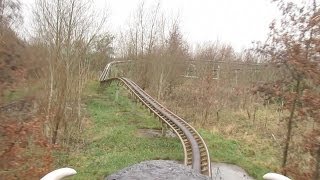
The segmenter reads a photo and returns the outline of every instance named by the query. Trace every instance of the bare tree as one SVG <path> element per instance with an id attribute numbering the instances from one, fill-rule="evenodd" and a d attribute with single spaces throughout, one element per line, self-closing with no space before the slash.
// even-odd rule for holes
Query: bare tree
<path id="1" fill-rule="evenodd" d="M 21 2 L 18 0 L 0 0 L 0 29 L 2 32 L 4 28 L 14 28 L 12 27 L 22 22 L 21 9 Z"/>
<path id="2" fill-rule="evenodd" d="M 49 133 L 52 139 L 52 143 L 56 143 L 59 135 L 68 141 L 74 133 L 78 132 L 81 128 L 82 115 L 81 114 L 81 93 L 89 71 L 90 53 L 92 45 L 98 38 L 105 37 L 102 33 L 107 17 L 105 13 L 98 13 L 92 9 L 93 5 L 91 1 L 80 0 L 69 0 L 65 1 L 59 0 L 50 1 L 42 0 L 37 0 L 34 11 L 36 38 L 36 42 L 46 47 L 47 51 L 47 57 L 44 57 L 48 64 L 47 75 L 48 79 L 45 82 L 48 92 L 47 107 L 45 111 L 47 115 L 47 121 L 49 125 Z"/>

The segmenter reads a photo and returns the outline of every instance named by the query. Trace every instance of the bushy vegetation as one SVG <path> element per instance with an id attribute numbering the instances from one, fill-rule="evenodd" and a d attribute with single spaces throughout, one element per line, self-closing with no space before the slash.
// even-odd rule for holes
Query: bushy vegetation
<path id="1" fill-rule="evenodd" d="M 105 89 L 100 89 L 98 83 L 92 82 L 86 92 L 85 99 L 89 118 L 84 133 L 85 138 L 81 146 L 69 154 L 63 153 L 57 153 L 55 157 L 58 159 L 58 167 L 70 166 L 78 170 L 78 174 L 74 179 L 86 179 L 91 177 L 98 179 L 110 174 L 127 166 L 146 160 L 160 159 L 183 161 L 183 149 L 179 139 L 176 137 L 164 137 L 160 134 L 155 137 L 148 135 L 139 136 L 139 130 L 144 129 L 148 129 L 161 130 L 161 123 L 156 119 L 143 107 L 129 99 L 128 92 L 123 88 L 113 84 Z M 271 158 L 275 152 L 271 149 L 257 149 L 252 145 L 223 137 L 207 130 L 200 129 L 200 133 L 205 139 L 209 148 L 212 161 L 219 162 L 225 162 L 239 165 L 245 168 L 253 177 L 260 178 L 271 168 L 274 168 L 275 159 Z"/>
<path id="2" fill-rule="evenodd" d="M 187 120 L 201 131 L 209 145 L 212 160 L 234 163 L 244 167 L 253 177 L 259 177 L 269 170 L 283 173 L 296 179 L 319 179 L 320 155 L 319 137 L 320 77 L 319 58 L 320 26 L 319 3 L 315 0 L 300 4 L 296 4 L 282 0 L 273 0 L 282 12 L 282 16 L 271 24 L 269 38 L 265 43 L 257 43 L 255 48 L 239 52 L 222 42 L 206 42 L 191 50 L 181 30 L 179 18 L 167 16 L 160 3 L 149 6 L 143 2 L 138 5 L 125 28 L 119 30 L 118 34 L 110 34 L 106 25 L 108 20 L 105 8 L 101 12 L 95 11 L 92 1 L 80 0 L 54 1 L 36 0 L 33 11 L 35 27 L 31 36 L 24 40 L 15 31 L 17 25 L 23 21 L 21 14 L 21 4 L 19 0 L 0 1 L 0 87 L 1 149 L 0 153 L 1 175 L 9 179 L 19 178 L 17 174 L 32 178 L 41 176 L 55 166 L 72 165 L 80 172 L 80 177 L 88 177 L 93 173 L 97 177 L 101 177 L 127 165 L 147 159 L 170 159 L 181 160 L 180 143 L 174 138 L 160 138 L 152 139 L 134 136 L 135 131 L 140 128 L 161 128 L 159 124 L 147 115 L 145 111 L 137 107 L 124 96 L 122 91 L 113 86 L 98 93 L 98 84 L 91 84 L 92 79 L 97 79 L 98 73 L 106 63 L 115 60 L 132 60 L 128 63 L 113 67 L 110 76 L 124 76 L 131 79 L 167 107 Z M 95 163 L 109 168 L 95 169 Z M 134 140 L 137 144 L 129 144 L 128 139 Z M 62 157 L 55 161 L 51 152 L 55 152 L 54 157 Z M 161 150 L 168 153 L 157 155 Z M 121 96 L 114 97 L 117 90 Z M 87 86 L 91 86 L 88 91 L 83 91 Z"/>

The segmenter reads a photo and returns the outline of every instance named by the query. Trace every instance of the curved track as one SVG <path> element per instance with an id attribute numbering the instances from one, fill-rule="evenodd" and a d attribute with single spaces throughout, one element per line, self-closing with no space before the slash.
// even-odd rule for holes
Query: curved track
<path id="1" fill-rule="evenodd" d="M 109 68 L 111 67 L 110 62 L 106 67 L 106 68 L 100 79 L 101 84 L 109 84 L 112 82 L 116 82 L 121 85 L 125 87 L 130 91 L 131 95 L 139 101 L 146 107 L 156 116 L 171 128 L 179 138 L 183 146 L 185 158 L 184 159 L 184 164 L 192 167 L 196 171 L 207 176 L 211 176 L 211 167 L 209 153 L 206 145 L 204 141 L 198 132 L 194 128 L 181 118 L 173 113 L 158 102 L 149 95 L 144 91 L 136 84 L 132 81 L 126 78 L 114 78 L 106 79 L 107 77 L 105 73 L 109 72 Z"/>

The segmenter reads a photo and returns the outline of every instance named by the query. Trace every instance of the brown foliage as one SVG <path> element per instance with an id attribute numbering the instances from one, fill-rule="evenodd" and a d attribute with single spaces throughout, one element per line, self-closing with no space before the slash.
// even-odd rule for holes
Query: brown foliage
<path id="1" fill-rule="evenodd" d="M 25 52 L 24 44 L 11 29 L 7 28 L 3 28 L 2 30 L 1 28 L 0 41 L 0 97 L 2 96 L 5 90 L 14 88 L 17 84 L 22 82 L 25 80 L 26 76 L 26 71 L 24 67 L 23 68 L 24 62 L 23 60 Z"/>
<path id="2" fill-rule="evenodd" d="M 319 179 L 320 147 L 319 139 L 320 117 L 319 109 L 320 105 L 320 60 L 319 48 L 320 36 L 320 28 L 319 7 L 315 1 L 306 2 L 303 6 L 281 0 L 274 0 L 278 5 L 283 15 L 281 19 L 278 23 L 275 21 L 270 27 L 271 31 L 269 41 L 259 51 L 270 58 L 270 63 L 277 64 L 285 74 L 278 81 L 262 86 L 259 90 L 271 98 L 276 98 L 284 100 L 284 108 L 288 110 L 290 114 L 287 119 L 287 134 L 284 148 L 283 161 L 282 165 L 284 172 L 297 179 Z M 298 142 L 292 142 L 292 131 L 296 131 L 295 127 L 304 126 L 306 122 L 313 124 L 313 128 L 301 136 L 302 140 Z M 311 160 L 302 159 L 301 151 L 303 151 L 311 156 Z M 310 165 L 306 167 L 303 161 L 307 161 Z M 294 155 L 300 153 L 300 156 Z"/>
<path id="3" fill-rule="evenodd" d="M 2 122 L 0 126 L 1 141 L 0 145 L 1 149 L 0 154 L 0 167 L 1 171 L 0 176 L 1 179 L 38 179 L 50 170 L 53 162 L 51 151 L 53 147 L 48 143 L 46 138 L 43 134 L 43 118 L 35 118 L 35 117 L 27 121 L 23 122 L 14 121 L 13 119 L 8 119 Z M 2 119 L 6 119 L 3 116 Z"/>

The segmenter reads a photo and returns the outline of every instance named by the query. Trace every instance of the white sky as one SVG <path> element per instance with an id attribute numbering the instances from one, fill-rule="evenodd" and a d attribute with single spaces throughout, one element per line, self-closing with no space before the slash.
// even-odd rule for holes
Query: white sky
<path id="1" fill-rule="evenodd" d="M 249 47 L 252 41 L 265 40 L 268 32 L 268 27 L 271 22 L 279 13 L 275 5 L 270 3 L 271 0 L 145 0 L 147 7 L 160 1 L 161 8 L 169 14 L 174 16 L 179 14 L 181 22 L 181 29 L 188 42 L 194 45 L 199 43 L 218 40 L 221 42 L 230 43 L 236 50 L 240 50 L 243 48 Z M 125 26 L 130 16 L 137 7 L 141 0 L 94 0 L 97 6 L 101 7 L 108 6 L 109 16 L 110 31 L 115 34 L 117 34 L 118 29 Z M 25 24 L 30 24 L 31 15 L 30 10 L 34 0 L 24 0 L 25 16 Z"/>

